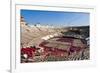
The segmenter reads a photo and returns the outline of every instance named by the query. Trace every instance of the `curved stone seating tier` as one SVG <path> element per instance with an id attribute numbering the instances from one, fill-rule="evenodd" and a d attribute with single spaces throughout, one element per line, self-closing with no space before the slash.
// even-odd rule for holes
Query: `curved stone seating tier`
<path id="1" fill-rule="evenodd" d="M 73 41 L 73 39 L 71 38 L 59 38 L 61 39 L 58 39 L 55 41 L 66 42 L 72 43 Z"/>
<path id="2" fill-rule="evenodd" d="M 41 47 L 42 47 L 48 43 L 49 42 L 42 42 L 38 45 Z"/>

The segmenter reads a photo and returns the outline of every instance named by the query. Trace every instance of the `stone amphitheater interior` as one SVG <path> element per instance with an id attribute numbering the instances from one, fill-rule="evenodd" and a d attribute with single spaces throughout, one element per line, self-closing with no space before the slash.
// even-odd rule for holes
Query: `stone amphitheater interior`
<path id="1" fill-rule="evenodd" d="M 41 26 L 40 23 L 35 24 L 37 25 L 29 26 L 26 21 L 25 23 L 24 17 L 21 16 L 20 25 L 20 42 L 21 40 L 20 46 L 21 54 L 20 52 L 21 58 L 21 63 L 29 63 L 40 62 L 57 61 L 72 61 L 85 60 L 89 60 L 90 58 L 89 37 L 90 36 L 89 33 L 89 26 L 81 26 L 65 27 L 55 27 L 45 26 Z"/>

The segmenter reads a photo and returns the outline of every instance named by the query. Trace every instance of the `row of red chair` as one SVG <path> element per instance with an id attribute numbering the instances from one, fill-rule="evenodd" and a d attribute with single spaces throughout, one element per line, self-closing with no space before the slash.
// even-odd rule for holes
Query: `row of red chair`
<path id="1" fill-rule="evenodd" d="M 69 53 L 67 52 L 74 53 L 76 50 L 76 52 L 80 52 L 82 48 L 80 47 L 71 46 L 69 49 L 69 52 L 68 50 L 58 49 L 58 48 L 46 47 L 45 46 L 44 51 L 48 52 L 52 52 L 53 55 L 53 53 L 56 54 Z"/>
<path id="2" fill-rule="evenodd" d="M 47 53 L 49 54 L 46 56 L 50 55 L 57 56 L 61 56 L 63 54 L 67 53 L 67 50 L 64 50 L 56 48 L 44 46 L 43 49 L 44 47 L 44 53 L 48 54 Z"/>

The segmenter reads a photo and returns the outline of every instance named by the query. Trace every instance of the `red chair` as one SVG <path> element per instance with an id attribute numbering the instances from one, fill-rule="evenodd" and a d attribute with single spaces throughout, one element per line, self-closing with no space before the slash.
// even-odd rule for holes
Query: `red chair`
<path id="1" fill-rule="evenodd" d="M 21 51 L 22 56 L 23 54 L 27 54 L 28 58 L 32 58 L 34 53 L 35 53 L 35 48 L 22 48 Z"/>

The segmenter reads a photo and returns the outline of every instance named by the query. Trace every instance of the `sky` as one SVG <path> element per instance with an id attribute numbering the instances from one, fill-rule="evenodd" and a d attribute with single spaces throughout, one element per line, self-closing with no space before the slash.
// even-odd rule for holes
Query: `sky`
<path id="1" fill-rule="evenodd" d="M 38 23 L 40 23 L 41 25 L 45 25 L 60 26 L 84 26 L 89 25 L 90 15 L 89 13 L 77 12 L 62 12 L 58 11 L 60 12 L 56 11 L 46 11 L 32 10 L 21 10 L 21 16 L 23 16 L 25 20 L 28 24 L 29 25 L 34 25 Z"/>

